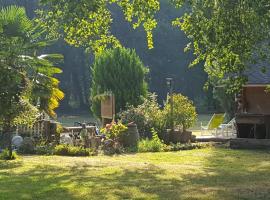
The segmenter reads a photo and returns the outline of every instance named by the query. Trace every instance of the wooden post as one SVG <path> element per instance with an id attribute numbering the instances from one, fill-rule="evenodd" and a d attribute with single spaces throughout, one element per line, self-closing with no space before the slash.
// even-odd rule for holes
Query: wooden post
<path id="1" fill-rule="evenodd" d="M 114 120 L 115 116 L 115 96 L 112 94 L 108 96 L 107 95 L 105 99 L 101 101 L 101 114 L 103 128 L 108 122 L 109 120 L 110 122 Z"/>

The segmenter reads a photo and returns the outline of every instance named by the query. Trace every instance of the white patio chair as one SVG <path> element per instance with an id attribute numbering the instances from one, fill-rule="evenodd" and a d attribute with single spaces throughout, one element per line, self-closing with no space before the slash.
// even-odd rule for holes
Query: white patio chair
<path id="1" fill-rule="evenodd" d="M 236 125 L 235 118 L 234 118 L 226 124 L 220 124 L 220 125 L 218 129 L 218 133 L 219 133 L 224 137 L 234 137 L 236 134 Z"/>

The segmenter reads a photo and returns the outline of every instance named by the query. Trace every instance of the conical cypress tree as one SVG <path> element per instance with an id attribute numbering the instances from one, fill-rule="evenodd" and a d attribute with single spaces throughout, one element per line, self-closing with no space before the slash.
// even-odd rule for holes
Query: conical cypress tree
<path id="1" fill-rule="evenodd" d="M 122 48 L 116 48 L 114 49 L 110 49 L 105 51 L 101 54 L 97 56 L 93 65 L 91 68 L 92 72 L 91 98 L 91 110 L 96 116 L 100 117 L 100 99 L 95 97 L 103 94 L 107 92 L 111 92 L 115 95 L 116 113 L 125 108 L 127 104 L 136 106 L 141 103 L 141 97 L 146 96 L 148 87 L 145 79 L 148 69 L 144 65 L 136 54 L 135 50 L 133 50 Z"/>

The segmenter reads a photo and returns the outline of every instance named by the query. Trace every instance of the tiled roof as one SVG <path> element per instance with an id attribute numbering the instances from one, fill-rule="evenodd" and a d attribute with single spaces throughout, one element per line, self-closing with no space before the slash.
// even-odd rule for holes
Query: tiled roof
<path id="1" fill-rule="evenodd" d="M 247 75 L 248 79 L 248 84 L 270 84 L 270 65 L 266 65 L 264 68 L 256 66 L 251 67 L 247 70 L 245 74 Z"/>

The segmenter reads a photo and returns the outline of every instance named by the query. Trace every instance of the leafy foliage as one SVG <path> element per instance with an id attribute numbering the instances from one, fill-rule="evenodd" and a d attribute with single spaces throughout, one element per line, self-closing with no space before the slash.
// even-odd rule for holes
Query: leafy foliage
<path id="1" fill-rule="evenodd" d="M 114 122 L 112 123 L 107 125 L 105 128 L 101 129 L 101 132 L 107 136 L 108 138 L 112 139 L 116 139 L 121 137 L 121 135 L 125 133 L 125 132 L 128 128 L 120 122 L 116 123 Z"/>
<path id="2" fill-rule="evenodd" d="M 213 146 L 213 143 L 207 143 L 203 142 L 205 143 L 187 143 L 183 144 L 179 143 L 175 144 L 171 143 L 170 145 L 167 145 L 165 151 L 177 151 L 186 150 L 199 149 L 211 147 Z"/>
<path id="3" fill-rule="evenodd" d="M 147 34 L 149 48 L 153 47 L 152 36 L 152 31 L 156 26 L 156 20 L 154 19 L 154 15 L 159 9 L 159 0 L 140 0 L 136 1 L 122 0 L 91 0 L 93 1 L 83 0 L 79 3 L 72 0 L 61 0 L 57 1 L 51 0 L 41 0 L 41 3 L 46 7 L 38 12 L 40 20 L 47 29 L 50 30 L 52 37 L 58 37 L 63 36 L 69 44 L 77 46 L 83 46 L 96 52 L 100 53 L 107 47 L 111 45 L 114 46 L 120 46 L 119 41 L 110 33 L 110 28 L 112 21 L 111 13 L 109 8 L 111 4 L 115 4 L 121 7 L 124 13 L 126 20 L 132 23 L 134 28 L 138 28 L 142 24 Z"/>
<path id="4" fill-rule="evenodd" d="M 36 146 L 35 149 L 35 154 L 40 155 L 53 155 L 54 151 L 54 146 L 49 144 L 45 145 L 47 144 L 40 144 Z"/>
<path id="5" fill-rule="evenodd" d="M 124 124 L 127 124 L 133 122 L 137 125 L 140 135 L 145 137 L 148 136 L 151 131 L 151 128 L 153 128 L 159 132 L 162 132 L 163 122 L 162 116 L 162 112 L 159 105 L 157 101 L 157 96 L 154 94 L 148 93 L 147 97 L 143 99 L 143 103 L 139 105 L 136 107 L 132 106 L 128 106 L 127 109 L 124 110 L 119 113 L 119 116 L 121 120 Z"/>
<path id="6" fill-rule="evenodd" d="M 153 129 L 151 130 L 152 134 L 152 138 L 151 139 L 145 138 L 147 139 L 142 139 L 138 144 L 138 151 L 141 152 L 160 152 L 165 150 L 163 149 L 167 146 L 159 139 L 157 132 Z"/>
<path id="7" fill-rule="evenodd" d="M 193 102 L 186 97 L 180 94 L 173 94 L 173 116 L 174 126 L 179 126 L 184 130 L 185 130 L 192 126 L 196 120 L 197 116 L 197 115 L 194 105 L 193 107 Z M 171 106 L 169 102 L 169 98 L 168 98 L 163 111 L 164 121 L 166 121 L 167 127 L 169 127 L 168 124 L 170 123 L 171 115 Z"/>
<path id="8" fill-rule="evenodd" d="M 217 99 L 217 100 L 222 108 L 223 108 L 226 113 L 226 115 L 228 118 L 228 120 L 230 120 L 234 117 L 236 109 L 235 100 L 235 95 L 230 93 L 228 93 L 226 92 L 226 88 L 215 88 L 213 91 L 214 98 Z"/>
<path id="9" fill-rule="evenodd" d="M 149 81 L 149 88 L 157 93 L 159 102 L 166 98 L 167 88 L 166 89 L 165 78 L 169 75 L 173 75 L 174 79 L 176 83 L 175 90 L 187 96 L 193 100 L 198 110 L 204 112 L 211 108 L 212 103 L 205 98 L 206 96 L 203 90 L 203 85 L 207 78 L 206 74 L 201 66 L 187 70 L 188 63 L 193 59 L 192 52 L 184 53 L 183 49 L 188 40 L 182 31 L 180 31 L 171 25 L 171 20 L 179 16 L 182 16 L 186 9 L 176 9 L 166 0 L 160 0 L 160 10 L 155 16 L 158 23 L 156 28 L 153 32 L 154 48 L 150 50 L 146 49 L 145 33 L 142 27 L 133 30 L 133 27 L 124 18 L 123 10 L 115 4 L 110 5 L 110 10 L 113 20 L 111 28 L 111 33 L 120 41 L 123 46 L 130 48 L 134 48 L 144 63 L 147 63 L 150 69 L 149 77 L 152 77 Z M 64 91 L 65 96 L 58 110 L 59 113 L 67 113 L 84 112 L 89 106 L 89 87 L 91 78 L 89 66 L 93 59 L 91 54 L 84 52 L 84 48 L 80 48 L 72 47 L 61 38 L 56 44 L 46 48 L 46 52 L 57 52 L 63 54 L 65 58 L 62 65 L 64 70 L 62 74 L 57 75 L 60 81 L 60 88 Z M 29 17 L 37 17 L 34 14 L 35 10 L 41 8 L 38 4 L 39 0 L 25 0 L 21 1 L 13 0 L 2 0 L 0 4 L 3 6 L 14 4 L 24 6 Z M 213 92 L 209 89 L 209 93 Z M 71 13 L 74 10 L 70 9 Z"/>
<path id="10" fill-rule="evenodd" d="M 3 127 L 3 132 L 8 133 L 12 132 L 12 128 L 16 125 L 21 124 L 31 124 L 37 117 L 38 112 L 36 106 L 39 99 L 43 103 L 39 108 L 46 111 L 53 116 L 55 114 L 53 110 L 58 106 L 58 101 L 63 98 L 63 92 L 58 87 L 58 80 L 53 77 L 56 73 L 62 72 L 58 68 L 53 66 L 53 62 L 50 61 L 49 57 L 52 59 L 62 57 L 58 55 L 37 55 L 37 51 L 44 48 L 50 42 L 43 39 L 44 30 L 40 26 L 29 19 L 26 14 L 24 8 L 15 6 L 10 6 L 1 9 L 0 14 L 0 71 L 1 75 L 0 82 L 0 106 L 1 110 L 0 115 L 0 120 Z M 36 92 L 35 88 L 40 88 L 42 87 L 47 89 L 42 91 L 42 95 Z M 11 157 L 11 145 L 10 143 L 9 148 Z"/>
<path id="11" fill-rule="evenodd" d="M 173 24 L 181 28 L 192 42 L 187 45 L 186 50 L 192 50 L 197 58 L 191 64 L 192 66 L 197 64 L 201 61 L 205 61 L 205 70 L 209 76 L 209 83 L 215 85 L 225 85 L 228 93 L 232 93 L 238 90 L 247 79 L 244 74 L 244 70 L 248 69 L 248 65 L 252 64 L 257 61 L 266 60 L 269 55 L 269 22 L 270 18 L 269 11 L 269 2 L 264 0 L 225 0 L 221 1 L 211 0 L 207 1 L 199 0 L 192 0 L 187 2 L 190 8 L 189 12 L 174 21 Z M 178 6 L 183 6 L 186 1 L 180 0 L 172 0 Z"/>
<path id="12" fill-rule="evenodd" d="M 26 15 L 24 8 L 15 6 L 10 6 L 6 8 L 2 8 L 0 15 L 0 25 L 1 49 L 0 53 L 1 67 L 1 72 L 6 75 L 1 78 L 1 95 L 4 95 L 1 99 L 1 105 L 3 105 L 3 111 L 5 110 L 11 114 L 11 105 L 16 106 L 20 105 L 25 108 L 29 108 L 30 110 L 29 114 L 33 113 L 34 108 L 31 109 L 31 104 L 35 106 L 38 100 L 41 102 L 40 109 L 45 111 L 52 116 L 56 115 L 53 110 L 58 106 L 58 101 L 62 99 L 64 95 L 62 91 L 58 87 L 59 81 L 53 77 L 56 73 L 61 73 L 61 70 L 53 65 L 53 61 L 57 59 L 62 59 L 61 55 L 54 54 L 42 55 L 37 56 L 37 51 L 49 45 L 51 42 L 43 39 L 44 30 L 40 26 L 29 19 Z M 18 110 L 17 113 L 24 109 L 15 107 L 13 110 Z M 7 117 L 7 113 L 2 112 L 2 117 Z M 16 116 L 10 117 L 15 118 Z"/>
<path id="13" fill-rule="evenodd" d="M 16 153 L 17 152 L 12 152 L 12 153 L 11 157 L 9 154 L 9 150 L 8 149 L 4 149 L 3 152 L 0 153 L 0 160 L 14 160 L 18 157 Z"/>
<path id="14" fill-rule="evenodd" d="M 141 103 L 141 96 L 146 96 L 147 90 L 147 85 L 145 81 L 145 77 L 147 70 L 136 54 L 135 51 L 127 49 L 121 48 L 117 48 L 104 51 L 101 55 L 97 56 L 94 63 L 92 67 L 92 80 L 91 91 L 92 111 L 96 116 L 100 117 L 100 101 L 97 97 L 109 91 L 115 95 L 116 111 L 117 113 L 125 108 L 127 104 L 136 106 Z"/>
<path id="15" fill-rule="evenodd" d="M 64 145 L 60 144 L 62 145 L 57 145 L 54 149 L 54 154 L 56 155 L 73 156 L 88 156 L 95 155 L 95 151 L 91 149 L 80 147 L 71 146 L 67 145 Z"/>
<path id="16" fill-rule="evenodd" d="M 24 154 L 34 154 L 35 152 L 35 144 L 33 139 L 29 137 L 28 137 L 24 138 L 24 139 L 21 145 L 18 150 L 19 153 Z"/>

